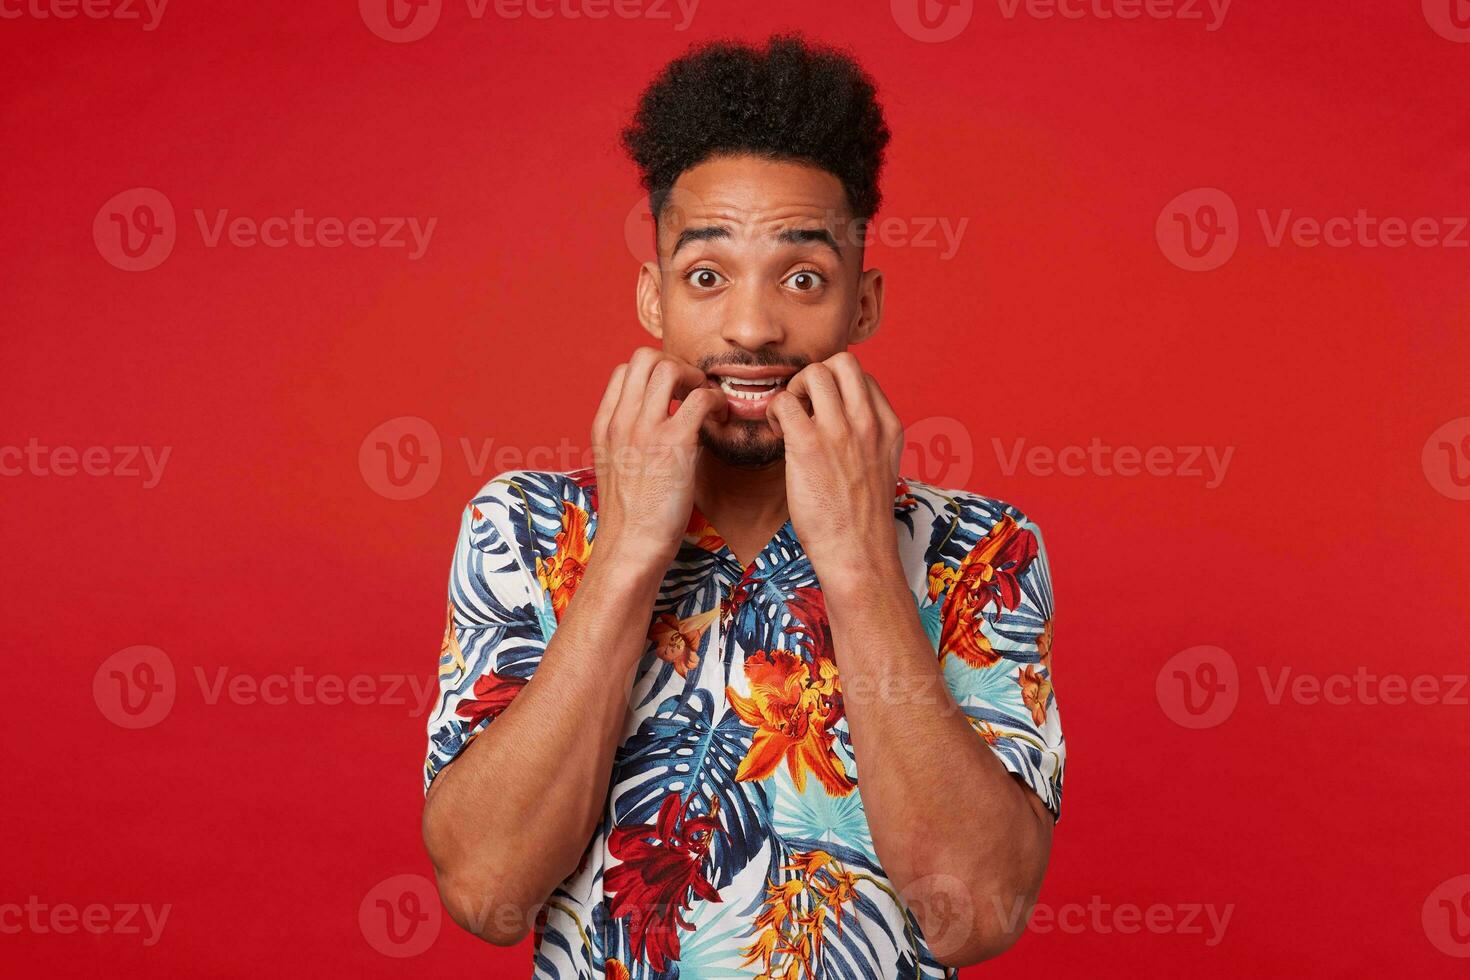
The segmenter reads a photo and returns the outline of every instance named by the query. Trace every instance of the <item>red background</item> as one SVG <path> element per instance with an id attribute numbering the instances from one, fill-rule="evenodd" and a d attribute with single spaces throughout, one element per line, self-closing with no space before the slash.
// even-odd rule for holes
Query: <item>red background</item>
<path id="1" fill-rule="evenodd" d="M 970 488 L 1017 503 L 1044 528 L 1056 578 L 1056 693 L 1070 747 L 1065 802 L 1042 903 L 1235 907 L 1224 937 L 1097 929 L 1027 935 L 998 962 L 965 972 L 1066 976 L 1455 975 L 1465 966 L 1430 942 L 1420 911 L 1439 883 L 1470 871 L 1464 823 L 1470 707 L 1270 702 L 1256 672 L 1418 674 L 1466 671 L 1469 504 L 1436 491 L 1420 459 L 1432 431 L 1470 413 L 1467 249 L 1269 246 L 1255 214 L 1464 216 L 1470 153 L 1464 106 L 1470 49 L 1432 31 L 1418 2 L 1235 3 L 1218 31 L 1197 20 L 1008 17 L 986 2 L 955 40 L 924 44 L 902 31 L 886 5 L 703 1 L 686 32 L 664 19 L 472 19 L 459 2 L 422 41 L 393 45 L 370 33 L 352 3 L 174 4 L 153 31 L 110 19 L 0 21 L 5 147 L 2 445 L 172 447 L 162 480 L 25 473 L 3 477 L 4 839 L 1 902 L 171 904 L 159 944 L 124 935 L 0 934 L 6 972 L 58 975 L 399 975 L 446 971 L 529 977 L 529 948 L 490 948 L 449 924 L 418 959 L 381 956 L 359 930 L 358 904 L 384 878 L 431 872 L 419 838 L 424 716 L 406 705 L 208 703 L 195 672 L 433 678 L 459 509 L 485 479 L 524 456 L 475 472 L 460 446 L 581 447 L 610 369 L 646 338 L 633 317 L 635 262 L 623 232 L 640 190 L 615 138 L 650 74 L 696 39 L 795 27 L 855 49 L 879 83 L 894 135 L 884 189 L 887 217 L 970 219 L 959 251 L 875 244 L 868 261 L 887 270 L 886 325 L 858 354 L 907 421 L 935 417 L 972 447 Z M 438 217 L 428 253 L 410 262 L 402 249 L 205 246 L 193 210 L 208 214 Z M 1002 472 L 990 440 L 1031 445 L 1234 446 L 1225 480 Z M 1197 186 L 1222 188 L 1240 208 L 1240 249 L 1213 273 L 1178 269 L 1155 242 L 1155 219 L 1172 197 Z M 103 259 L 91 233 L 99 207 L 129 187 L 156 187 L 177 209 L 178 246 L 155 270 L 124 273 Z M 1194 731 L 1168 720 L 1154 684 L 1169 657 L 1204 643 L 1226 649 L 1240 669 L 1239 706 L 1221 725 Z M 126 731 L 100 711 L 91 684 L 104 659 L 138 643 L 162 648 L 177 670 L 178 702 L 158 725 Z M 441 474 L 428 493 L 402 502 L 378 494 L 358 463 L 367 433 L 400 415 L 425 418 L 442 438 Z"/>

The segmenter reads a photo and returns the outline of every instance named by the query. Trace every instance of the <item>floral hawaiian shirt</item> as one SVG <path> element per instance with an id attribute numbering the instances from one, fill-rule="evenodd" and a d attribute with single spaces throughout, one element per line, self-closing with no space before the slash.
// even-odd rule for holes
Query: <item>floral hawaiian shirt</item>
<path id="1" fill-rule="evenodd" d="M 955 977 L 931 955 L 915 919 L 878 863 L 863 806 L 859 760 L 854 756 L 842 703 L 841 652 L 834 650 L 820 585 L 789 520 L 745 568 L 696 506 L 681 546 L 659 589 L 613 768 L 605 813 L 576 871 L 555 889 L 533 930 L 535 978 L 826 978 Z M 1000 761 L 1059 815 L 1065 751 L 1051 679 L 1052 587 L 1040 531 L 1013 506 L 977 494 L 900 479 L 892 509 L 908 585 L 954 701 Z M 425 787 L 505 708 L 532 676 L 578 585 L 594 544 L 597 522 L 595 470 L 568 472 L 514 470 L 490 479 L 463 514 L 450 577 L 448 618 L 439 665 L 440 693 L 429 719 Z"/>

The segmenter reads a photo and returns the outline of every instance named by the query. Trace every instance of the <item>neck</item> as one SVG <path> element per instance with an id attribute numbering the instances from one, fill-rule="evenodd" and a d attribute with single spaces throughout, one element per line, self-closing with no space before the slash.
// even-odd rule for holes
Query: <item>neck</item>
<path id="1" fill-rule="evenodd" d="M 700 457 L 695 474 L 695 501 L 700 510 L 717 529 L 734 533 L 749 529 L 778 526 L 789 517 L 786 498 L 785 469 L 784 458 L 758 468 L 729 466 L 705 450 Z"/>

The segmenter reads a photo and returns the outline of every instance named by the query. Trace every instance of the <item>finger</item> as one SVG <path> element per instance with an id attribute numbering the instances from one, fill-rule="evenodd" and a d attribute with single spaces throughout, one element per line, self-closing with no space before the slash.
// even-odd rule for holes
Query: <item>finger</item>
<path id="1" fill-rule="evenodd" d="M 642 409 L 650 375 L 653 368 L 662 357 L 662 352 L 652 347 L 640 346 L 631 354 L 618 403 L 614 411 L 611 427 L 626 430 L 638 417 Z"/>
<path id="2" fill-rule="evenodd" d="M 809 399 L 812 411 L 811 416 L 820 428 L 834 432 L 847 428 L 846 413 L 838 387 L 831 371 L 824 362 L 815 362 L 802 369 L 787 386 L 787 391 L 791 394 Z"/>
<path id="3" fill-rule="evenodd" d="M 902 423 L 876 379 L 870 374 L 865 373 L 863 376 L 871 398 L 873 407 L 880 421 L 886 421 L 895 424 L 901 429 Z"/>
<path id="4" fill-rule="evenodd" d="M 782 390 L 773 395 L 766 412 L 767 420 L 773 423 L 773 427 L 789 446 L 800 447 L 810 445 L 816 436 L 816 429 L 812 418 L 808 416 L 798 397 L 794 395 L 788 390 Z"/>
<path id="5" fill-rule="evenodd" d="M 717 388 L 698 388 L 689 392 L 676 412 L 669 418 L 669 422 L 682 437 L 692 441 L 706 417 L 725 422 L 728 416 L 728 398 L 724 392 Z"/>
<path id="6" fill-rule="evenodd" d="M 594 446 L 606 445 L 608 426 L 616 407 L 628 366 L 626 362 L 619 364 L 614 368 L 595 414 L 592 429 Z"/>
<path id="7" fill-rule="evenodd" d="M 667 354 L 652 370 L 643 408 L 642 416 L 645 423 L 654 424 L 667 420 L 670 416 L 670 402 L 675 398 L 684 399 L 689 392 L 703 385 L 707 380 L 706 375 L 689 363 Z"/>
<path id="8" fill-rule="evenodd" d="M 825 361 L 836 383 L 849 424 L 855 431 L 876 432 L 878 428 L 877 419 L 864 373 L 855 357 L 850 352 L 841 352 Z"/>
<path id="9" fill-rule="evenodd" d="M 895 474 L 901 470 L 904 447 L 904 436 L 903 425 L 896 412 L 892 407 L 875 378 L 871 375 L 865 373 L 864 378 L 878 418 L 880 429 L 885 440 L 891 439 L 893 443 L 892 456 L 892 467 Z"/>

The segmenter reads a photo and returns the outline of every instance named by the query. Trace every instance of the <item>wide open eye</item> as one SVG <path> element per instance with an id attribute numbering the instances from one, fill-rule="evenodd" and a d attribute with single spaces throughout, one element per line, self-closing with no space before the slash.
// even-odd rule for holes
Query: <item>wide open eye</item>
<path id="1" fill-rule="evenodd" d="M 684 274 L 683 278 L 699 289 L 712 289 L 717 287 L 724 279 L 723 275 L 708 267 L 696 266 Z"/>
<path id="2" fill-rule="evenodd" d="M 819 270 L 812 268 L 805 268 L 794 271 L 785 281 L 794 291 L 805 292 L 810 292 L 817 289 L 826 282 L 826 278 Z"/>

